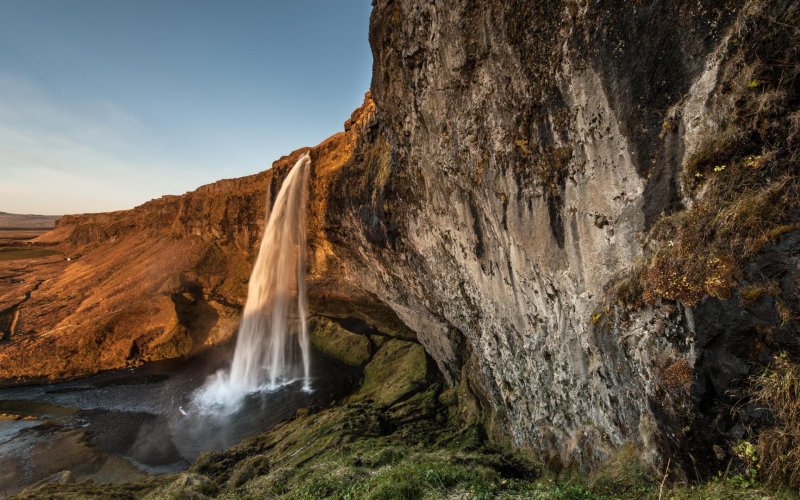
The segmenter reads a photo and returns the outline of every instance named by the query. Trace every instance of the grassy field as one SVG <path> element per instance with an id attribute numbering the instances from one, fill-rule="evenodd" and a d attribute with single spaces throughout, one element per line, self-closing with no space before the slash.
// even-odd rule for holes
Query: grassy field
<path id="1" fill-rule="evenodd" d="M 46 257 L 61 254 L 61 252 L 55 250 L 44 248 L 9 247 L 0 247 L 0 261 L 30 259 Z"/>
<path id="2" fill-rule="evenodd" d="M 11 243 L 29 240 L 33 239 L 50 230 L 49 229 L 35 228 L 8 228 L 0 227 L 0 246 Z"/>

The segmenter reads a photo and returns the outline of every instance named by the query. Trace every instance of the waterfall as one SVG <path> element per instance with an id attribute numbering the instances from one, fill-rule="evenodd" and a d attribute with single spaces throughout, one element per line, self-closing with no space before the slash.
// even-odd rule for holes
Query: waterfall
<path id="1" fill-rule="evenodd" d="M 247 299 L 239 330 L 233 359 L 229 370 L 217 372 L 195 395 L 195 401 L 202 409 L 236 407 L 243 397 L 255 391 L 276 389 L 286 384 L 302 380 L 306 390 L 310 390 L 310 345 L 307 327 L 307 300 L 305 288 L 306 254 L 305 214 L 308 196 L 308 182 L 311 160 L 307 152 L 299 158 L 284 181 L 271 210 L 267 199 L 266 225 L 258 256 L 249 281 Z"/>

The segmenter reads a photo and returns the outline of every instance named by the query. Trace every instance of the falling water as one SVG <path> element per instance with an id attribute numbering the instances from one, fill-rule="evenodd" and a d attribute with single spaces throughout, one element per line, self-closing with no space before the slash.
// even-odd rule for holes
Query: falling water
<path id="1" fill-rule="evenodd" d="M 300 157 L 287 176 L 278 194 L 271 212 L 267 202 L 266 227 L 256 262 L 250 278 L 247 299 L 239 331 L 233 360 L 229 371 L 217 372 L 195 396 L 195 401 L 201 409 L 235 408 L 245 395 L 260 390 L 273 390 L 285 384 L 302 380 L 306 390 L 310 390 L 310 367 L 309 338 L 307 328 L 307 301 L 304 282 L 306 263 L 305 209 L 308 195 L 308 179 L 311 161 L 307 153 Z"/>

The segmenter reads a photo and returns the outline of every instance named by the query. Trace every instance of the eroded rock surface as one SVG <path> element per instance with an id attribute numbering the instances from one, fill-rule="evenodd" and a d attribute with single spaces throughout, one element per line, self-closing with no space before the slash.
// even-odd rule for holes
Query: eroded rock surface
<path id="1" fill-rule="evenodd" d="M 336 135 L 311 150 L 314 170 L 309 211 L 309 289 L 314 315 L 353 323 L 379 353 L 406 340 L 419 341 L 452 387 L 462 425 L 482 423 L 493 437 L 539 453 L 548 464 L 590 466 L 627 444 L 659 468 L 668 454 L 677 468 L 697 469 L 691 457 L 712 458 L 710 445 L 691 425 L 722 414 L 719 390 L 741 383 L 752 363 L 730 340 L 754 342 L 756 330 L 789 338 L 796 329 L 797 306 L 781 309 L 774 287 L 759 296 L 766 310 L 743 310 L 732 291 L 758 278 L 740 273 L 749 259 L 782 269 L 775 281 L 784 297 L 797 297 L 797 249 L 788 242 L 798 222 L 790 209 L 752 255 L 687 255 L 702 267 L 699 286 L 668 262 L 673 233 L 707 223 L 698 212 L 718 184 L 713 173 L 758 170 L 775 200 L 795 187 L 797 130 L 797 73 L 790 70 L 797 33 L 783 20 L 798 20 L 796 1 L 777 1 L 504 2 L 376 0 L 369 33 L 375 60 L 371 96 Z M 41 238 L 75 257 L 42 283 L 22 308 L 14 339 L 0 347 L 0 378 L 71 376 L 184 353 L 233 333 L 262 224 L 264 197 L 273 194 L 300 150 L 257 176 L 220 182 L 180 197 L 164 197 L 127 212 L 63 218 L 57 229 Z M 728 115 L 737 117 L 735 138 L 697 164 L 711 133 Z M 760 109 L 753 117 L 737 115 L 742 101 Z M 742 326 L 741 332 L 718 331 L 727 322 Z M 734 77 L 749 67 L 753 76 L 741 83 Z M 736 203 L 735 194 L 717 199 L 726 206 Z M 354 346 L 352 365 L 364 362 Z M 724 434 L 734 424 L 716 421 Z M 697 245 L 715 237 L 710 230 Z"/>
<path id="2" fill-rule="evenodd" d="M 732 162 L 753 200 L 775 199 L 790 212 L 796 204 L 796 141 L 791 124 L 798 104 L 796 59 L 783 49 L 796 45 L 797 31 L 776 19 L 797 19 L 797 5 L 790 2 L 489 2 L 375 1 L 370 36 L 375 61 L 372 91 L 378 111 L 377 125 L 363 138 L 351 169 L 345 168 L 331 189 L 339 209 L 328 211 L 328 238 L 337 245 L 337 253 L 359 270 L 358 285 L 389 305 L 416 334 L 450 382 L 468 388 L 461 394 L 479 399 L 480 417 L 497 436 L 509 436 L 514 446 L 535 449 L 561 465 L 591 466 L 625 443 L 633 443 L 650 463 L 672 454 L 672 463 L 697 471 L 696 455 L 716 464 L 702 429 L 732 429 L 695 418 L 698 411 L 725 412 L 725 406 L 699 405 L 710 364 L 720 373 L 709 376 L 741 382 L 754 364 L 744 354 L 759 335 L 756 328 L 742 327 L 748 341 L 734 354 L 695 339 L 721 335 L 711 324 L 739 321 L 739 304 L 721 312 L 711 303 L 742 284 L 735 269 L 748 259 L 714 240 L 713 226 L 733 220 L 775 236 L 794 229 L 798 217 L 781 214 L 773 220 L 745 219 L 736 212 L 736 189 L 713 177 Z M 670 247 L 670 225 L 699 239 L 685 239 L 678 266 L 653 258 L 654 251 Z M 778 320 L 774 306 L 767 321 L 748 322 L 788 338 L 796 328 L 796 311 Z M 751 175 L 769 157 L 773 176 Z M 799 283 L 782 283 L 780 292 L 791 297 Z M 716 219 L 691 208 L 695 205 L 720 212 Z M 685 222 L 656 224 L 673 214 Z M 703 154 L 703 173 L 691 169 Z M 712 390 L 710 399 L 718 403 L 726 397 Z M 792 268 L 796 261 L 787 257 L 779 265 Z M 719 128 L 732 126 L 731 140 Z M 708 181 L 705 192 L 693 186 Z M 692 456 L 675 453 L 692 448 Z M 773 342 L 765 356 L 780 346 Z M 657 254 L 668 262 L 669 251 Z"/>

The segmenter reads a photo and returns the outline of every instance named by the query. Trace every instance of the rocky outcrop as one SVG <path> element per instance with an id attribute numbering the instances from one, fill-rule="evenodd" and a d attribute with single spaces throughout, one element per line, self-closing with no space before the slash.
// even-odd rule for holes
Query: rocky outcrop
<path id="1" fill-rule="evenodd" d="M 797 31 L 777 19 L 798 19 L 797 5 L 790 2 L 556 2 L 448 3 L 407 0 L 375 2 L 370 33 L 375 62 L 372 89 L 379 116 L 332 187 L 326 229 L 338 255 L 358 270 L 357 285 L 387 304 L 417 335 L 450 383 L 466 388 L 461 395 L 479 400 L 477 415 L 497 436 L 550 456 L 551 464 L 591 466 L 625 443 L 633 443 L 650 464 L 670 454 L 672 463 L 693 472 L 727 459 L 712 452 L 711 442 L 739 425 L 717 420 L 712 433 L 702 415 L 728 412 L 723 393 L 757 366 L 746 355 L 761 328 L 786 339 L 797 331 L 796 312 L 786 314 L 782 323 L 774 303 L 767 315 L 742 313 L 740 304 L 715 305 L 748 281 L 738 273 L 758 249 L 745 245 L 740 253 L 733 242 L 778 236 L 796 227 L 797 215 L 786 215 L 797 202 L 795 124 L 798 102 L 796 52 L 784 52 L 797 41 Z M 769 199 L 787 211 L 758 219 L 735 212 L 747 203 Z M 736 324 L 748 339 L 733 353 L 724 324 Z M 720 147 L 720 129 L 730 126 L 737 132 Z M 792 297 L 799 283 L 783 281 L 780 292 Z M 773 159 L 768 174 L 754 166 L 766 156 Z M 727 233 L 703 230 L 735 220 Z M 793 345 L 773 342 L 763 355 Z M 779 266 L 794 270 L 797 261 L 786 257 Z M 712 177 L 729 167 L 730 178 Z M 668 251 L 680 241 L 682 251 Z"/>
<path id="2" fill-rule="evenodd" d="M 798 136 L 797 4 L 790 1 L 513 1 L 507 2 L 376 0 L 369 31 L 375 62 L 371 95 L 340 132 L 311 150 L 314 169 L 309 206 L 309 290 L 313 311 L 326 335 L 314 344 L 355 367 L 365 364 L 367 353 L 396 351 L 404 359 L 424 359 L 410 340 L 420 341 L 449 385 L 457 408 L 451 415 L 462 425 L 483 424 L 494 438 L 536 452 L 550 465 L 591 467 L 624 445 L 661 470 L 667 455 L 675 467 L 691 472 L 726 464 L 726 449 L 712 446 L 743 435 L 745 417 L 729 418 L 732 393 L 755 368 L 778 350 L 796 346 L 797 320 Z M 63 218 L 41 241 L 54 242 L 75 259 L 26 301 L 17 331 L 28 333 L 0 348 L 0 377 L 66 376 L 186 353 L 231 335 L 262 226 L 263 201 L 280 183 L 299 150 L 258 176 L 216 183 L 180 197 L 164 197 L 127 212 Z M 397 381 L 399 399 L 428 375 L 427 368 Z M 376 353 L 364 371 L 381 372 Z M 330 320 L 346 325 L 357 338 L 342 334 Z"/>

